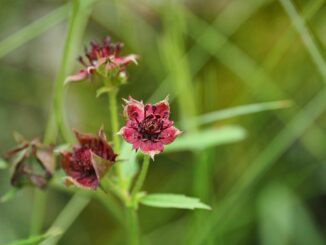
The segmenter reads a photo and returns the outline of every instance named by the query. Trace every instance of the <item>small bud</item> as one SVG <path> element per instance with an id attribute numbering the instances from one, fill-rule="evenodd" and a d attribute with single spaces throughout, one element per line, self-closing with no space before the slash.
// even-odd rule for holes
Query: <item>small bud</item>
<path id="1" fill-rule="evenodd" d="M 90 42 L 90 48 L 85 47 L 85 53 L 84 57 L 80 56 L 78 58 L 79 62 L 84 68 L 74 75 L 68 76 L 65 81 L 65 83 L 81 81 L 87 79 L 92 79 L 94 71 L 98 71 L 99 74 L 103 75 L 105 74 L 106 78 L 111 77 L 119 79 L 123 83 L 127 80 L 126 67 L 128 64 L 133 63 L 137 64 L 138 55 L 131 54 L 126 56 L 120 56 L 120 52 L 123 47 L 123 43 L 112 43 L 110 37 L 106 37 L 101 44 L 94 41 Z M 104 68 L 105 72 L 102 71 Z"/>

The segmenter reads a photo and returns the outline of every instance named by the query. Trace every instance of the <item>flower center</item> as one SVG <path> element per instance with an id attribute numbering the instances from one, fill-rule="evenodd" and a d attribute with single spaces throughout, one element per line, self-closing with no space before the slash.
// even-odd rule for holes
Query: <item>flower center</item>
<path id="1" fill-rule="evenodd" d="M 74 164 L 71 165 L 72 169 L 75 171 L 80 173 L 82 178 L 83 177 L 88 176 L 92 176 L 96 174 L 95 171 L 95 170 L 91 162 L 91 152 L 89 149 L 82 148 L 78 149 L 74 152 L 74 160 L 75 158 Z"/>
<path id="2" fill-rule="evenodd" d="M 79 57 L 79 61 L 83 66 L 87 67 L 91 65 L 95 66 L 97 63 L 99 58 L 105 58 L 113 55 L 115 57 L 116 55 L 117 57 L 120 52 L 123 45 L 122 43 L 112 43 L 109 37 L 108 37 L 103 40 L 103 43 L 91 42 L 90 45 L 90 50 L 86 48 L 85 47 L 85 52 L 86 62 L 83 57 Z"/>
<path id="3" fill-rule="evenodd" d="M 143 139 L 152 140 L 157 140 L 159 136 L 163 129 L 163 124 L 164 122 L 160 116 L 161 115 L 155 115 L 155 117 L 153 114 L 149 115 L 143 120 L 143 121 L 138 124 L 138 128 L 139 132 L 142 136 Z"/>

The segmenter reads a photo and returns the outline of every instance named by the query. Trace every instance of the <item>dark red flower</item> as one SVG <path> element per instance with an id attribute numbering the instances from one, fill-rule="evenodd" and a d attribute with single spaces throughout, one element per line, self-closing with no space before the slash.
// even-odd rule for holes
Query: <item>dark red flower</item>
<path id="1" fill-rule="evenodd" d="M 74 146 L 72 152 L 62 152 L 62 166 L 67 175 L 65 182 L 68 186 L 72 184 L 78 187 L 89 189 L 96 189 L 98 186 L 102 177 L 104 176 L 114 163 L 117 155 L 113 152 L 112 148 L 108 143 L 104 132 L 102 128 L 98 131 L 98 135 L 84 134 L 74 131 L 79 144 Z"/>
<path id="2" fill-rule="evenodd" d="M 7 152 L 4 157 L 10 160 L 12 164 L 13 174 L 11 180 L 12 185 L 19 188 L 27 185 L 31 185 L 36 186 L 40 188 L 45 188 L 49 180 L 50 180 L 55 169 L 55 159 L 52 147 L 44 145 L 37 139 L 30 141 L 21 138 L 17 147 Z"/>
<path id="3" fill-rule="evenodd" d="M 104 68 L 105 73 L 111 72 L 118 75 L 122 80 L 126 79 L 126 66 L 131 63 L 137 63 L 138 56 L 133 54 L 126 56 L 120 56 L 120 52 L 123 46 L 123 43 L 112 43 L 110 37 L 106 37 L 102 43 L 92 42 L 90 44 L 90 49 L 85 48 L 85 57 L 79 56 L 79 62 L 85 67 L 76 74 L 68 77 L 65 82 L 71 82 L 84 80 L 91 77 L 92 74 L 100 67 Z"/>
<path id="4" fill-rule="evenodd" d="M 129 100 L 125 100 L 126 104 L 124 107 L 124 113 L 127 118 L 126 125 L 118 133 L 129 143 L 133 145 L 133 149 L 136 150 L 140 149 L 143 153 L 148 154 L 153 158 L 155 154 L 162 152 L 165 144 L 169 144 L 173 142 L 178 135 L 182 132 L 173 126 L 173 121 L 169 120 L 170 109 L 167 99 L 159 102 L 153 105 L 149 104 L 144 105 L 142 101 L 138 101 L 130 97 Z"/>

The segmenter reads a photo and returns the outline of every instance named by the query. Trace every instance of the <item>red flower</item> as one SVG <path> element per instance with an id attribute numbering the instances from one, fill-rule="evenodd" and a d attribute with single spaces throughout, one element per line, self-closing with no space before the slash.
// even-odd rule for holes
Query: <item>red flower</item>
<path id="1" fill-rule="evenodd" d="M 133 145 L 133 149 L 136 150 L 140 149 L 143 153 L 148 154 L 153 158 L 155 154 L 162 152 L 165 144 L 169 144 L 173 142 L 178 135 L 182 132 L 173 126 L 173 121 L 169 120 L 170 108 L 167 99 L 159 102 L 153 105 L 149 104 L 144 105 L 142 101 L 138 101 L 130 97 L 129 100 L 125 100 L 126 104 L 124 108 L 124 113 L 127 118 L 126 125 L 118 133 L 129 143 Z"/>
<path id="2" fill-rule="evenodd" d="M 36 186 L 40 188 L 45 188 L 48 182 L 51 178 L 55 169 L 55 160 L 53 152 L 51 147 L 44 145 L 37 139 L 30 141 L 20 138 L 18 141 L 19 145 L 6 153 L 4 157 L 11 160 L 13 170 L 13 174 L 11 180 L 12 185 L 19 188 L 28 185 Z"/>
<path id="3" fill-rule="evenodd" d="M 76 74 L 71 76 L 68 76 L 65 82 L 69 82 L 80 81 L 91 77 L 91 76 L 97 69 L 103 65 L 105 72 L 112 72 L 117 71 L 118 76 L 122 79 L 126 79 L 126 74 L 125 70 L 127 65 L 133 62 L 133 63 L 137 64 L 138 56 L 133 54 L 126 56 L 119 56 L 121 50 L 124 44 L 120 43 L 112 43 L 110 37 L 106 37 L 102 43 L 92 42 L 90 44 L 90 51 L 85 47 L 85 57 L 79 57 L 79 61 L 85 68 L 81 70 Z"/>
<path id="4" fill-rule="evenodd" d="M 117 155 L 113 152 L 112 148 L 108 143 L 104 132 L 102 128 L 98 131 L 98 136 L 90 134 L 84 134 L 74 131 L 79 144 L 74 146 L 72 152 L 62 152 L 62 166 L 67 175 L 68 175 L 65 180 L 66 185 L 70 185 L 72 184 L 78 187 L 89 189 L 96 189 L 98 186 L 102 177 L 104 176 L 114 163 Z"/>

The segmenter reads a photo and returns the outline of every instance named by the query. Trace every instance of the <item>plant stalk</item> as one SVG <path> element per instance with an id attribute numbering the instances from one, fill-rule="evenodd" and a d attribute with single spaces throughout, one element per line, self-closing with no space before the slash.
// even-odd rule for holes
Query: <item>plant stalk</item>
<path id="1" fill-rule="evenodd" d="M 148 155 L 144 155 L 144 157 L 142 167 L 139 175 L 131 194 L 132 198 L 136 198 L 135 197 L 139 191 L 140 191 L 143 186 L 148 170 L 150 162 L 150 156 Z"/>
<path id="2" fill-rule="evenodd" d="M 72 61 L 74 58 L 74 53 L 76 45 L 76 41 L 81 35 L 86 25 L 87 20 L 91 10 L 91 5 L 95 1 L 91 0 L 84 1 L 78 0 L 73 0 L 71 7 L 71 12 L 64 48 L 63 55 L 57 77 L 55 81 L 53 99 L 49 117 L 44 136 L 44 143 L 46 144 L 55 143 L 59 129 L 65 141 L 70 141 L 70 135 L 64 122 L 63 111 L 64 85 L 64 80 L 68 73 L 71 67 Z M 46 207 L 46 194 L 36 189 L 35 192 L 31 224 L 31 235 L 38 234 L 42 228 Z"/>
<path id="3" fill-rule="evenodd" d="M 128 227 L 129 237 L 128 241 L 129 245 L 140 245 L 139 227 L 138 222 L 137 212 L 135 208 L 133 207 L 128 207 L 127 209 L 127 213 Z"/>

